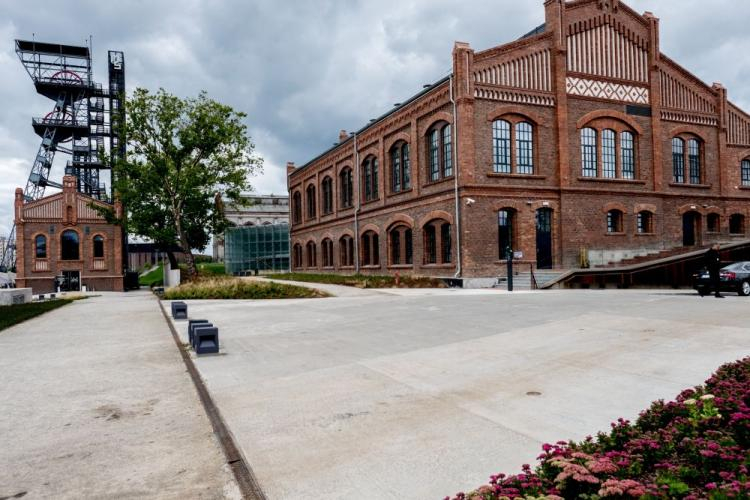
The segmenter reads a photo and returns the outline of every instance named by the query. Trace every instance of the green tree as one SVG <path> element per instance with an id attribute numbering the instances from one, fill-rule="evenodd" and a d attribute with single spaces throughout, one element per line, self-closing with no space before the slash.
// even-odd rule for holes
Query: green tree
<path id="1" fill-rule="evenodd" d="M 247 115 L 208 98 L 203 91 L 197 98 L 181 99 L 161 89 L 155 94 L 139 87 L 126 102 L 126 124 L 123 131 L 128 145 L 127 157 L 114 164 L 114 189 L 125 208 L 125 218 L 116 222 L 126 224 L 129 232 L 148 238 L 165 248 L 179 246 L 185 254 L 189 277 L 194 278 L 197 272 L 192 251 L 205 249 L 212 234 L 222 234 L 228 223 L 223 214 L 222 198 L 243 206 L 241 193 L 251 189 L 248 177 L 261 171 L 262 159 L 253 153 L 254 147 L 243 120 Z"/>

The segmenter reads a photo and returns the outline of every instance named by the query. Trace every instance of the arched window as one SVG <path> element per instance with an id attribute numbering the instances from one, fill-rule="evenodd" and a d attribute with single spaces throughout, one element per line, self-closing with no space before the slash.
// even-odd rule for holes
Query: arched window
<path id="1" fill-rule="evenodd" d="M 750 159 L 746 159 L 741 162 L 741 186 L 750 186 Z"/>
<path id="2" fill-rule="evenodd" d="M 591 128 L 585 128 L 581 130 L 582 169 L 582 177 L 596 177 L 598 172 L 597 149 L 597 133 L 595 129 Z"/>
<path id="3" fill-rule="evenodd" d="M 684 151 L 685 145 L 682 139 L 677 137 L 672 139 L 673 176 L 673 181 L 676 183 L 684 183 Z"/>
<path id="4" fill-rule="evenodd" d="M 79 260 L 80 256 L 79 247 L 79 238 L 77 233 L 72 230 L 67 230 L 62 233 L 61 238 L 61 260 Z"/>
<path id="5" fill-rule="evenodd" d="M 379 239 L 378 234 L 373 231 L 367 231 L 362 235 L 361 242 L 362 247 L 361 251 L 362 255 L 362 265 L 367 266 L 379 266 Z"/>
<path id="6" fill-rule="evenodd" d="M 452 257 L 451 224 L 445 221 L 439 219 L 428 222 L 423 228 L 424 240 L 424 264 L 446 264 L 451 263 Z"/>
<path id="7" fill-rule="evenodd" d="M 495 120 L 493 123 L 493 171 L 496 173 L 512 173 L 511 160 L 511 124 L 505 120 Z"/>
<path id="8" fill-rule="evenodd" d="M 635 179 L 635 142 L 633 133 L 624 130 L 621 134 L 621 146 L 620 150 L 621 154 L 621 163 L 622 179 Z"/>
<path id="9" fill-rule="evenodd" d="M 442 122 L 435 125 L 428 131 L 427 138 L 427 149 L 428 155 L 429 177 L 430 181 L 438 181 L 442 178 L 452 177 L 453 173 L 452 144 L 452 133 L 450 124 Z"/>
<path id="10" fill-rule="evenodd" d="M 649 211 L 642 211 L 637 214 L 637 234 L 654 234 L 653 217 L 653 213 Z"/>
<path id="11" fill-rule="evenodd" d="M 331 214 L 333 211 L 333 182 L 331 177 L 326 176 L 322 182 L 322 201 L 323 205 L 322 210 L 322 214 L 325 215 Z"/>
<path id="12" fill-rule="evenodd" d="M 326 238 L 322 241 L 321 245 L 322 257 L 322 266 L 327 268 L 331 268 L 334 266 L 333 257 L 333 243 L 331 239 Z"/>
<path id="13" fill-rule="evenodd" d="M 340 238 L 339 243 L 339 262 L 341 267 L 350 267 L 354 266 L 354 242 L 352 236 L 345 235 Z"/>
<path id="14" fill-rule="evenodd" d="M 293 248 L 293 264 L 295 269 L 303 268 L 303 257 L 302 246 L 298 243 L 296 243 Z"/>
<path id="15" fill-rule="evenodd" d="M 700 149 L 701 149 L 699 140 L 691 139 L 688 142 L 688 154 L 689 168 L 690 184 L 701 184 L 702 177 L 701 158 Z"/>
<path id="16" fill-rule="evenodd" d="M 307 211 L 307 219 L 314 219 L 316 216 L 316 191 L 315 186 L 311 184 L 307 187 L 306 191 Z"/>
<path id="17" fill-rule="evenodd" d="M 292 222 L 295 224 L 300 224 L 302 217 L 302 198 L 300 192 L 295 192 L 292 196 Z"/>
<path id="18" fill-rule="evenodd" d="M 721 231 L 720 215 L 716 213 L 711 213 L 707 215 L 707 232 L 712 233 L 720 233 Z"/>
<path id="19" fill-rule="evenodd" d="M 317 267 L 316 245 L 313 241 L 309 241 L 306 246 L 307 260 L 307 268 L 313 268 Z"/>
<path id="20" fill-rule="evenodd" d="M 606 129 L 602 133 L 602 176 L 605 178 L 616 178 L 616 134 L 614 130 Z"/>
<path id="21" fill-rule="evenodd" d="M 745 219 L 744 215 L 740 214 L 732 214 L 729 219 L 729 234 L 736 235 L 745 234 Z"/>
<path id="22" fill-rule="evenodd" d="M 508 249 L 513 250 L 515 245 L 514 238 L 514 231 L 516 214 L 514 209 L 503 209 L 498 212 L 498 251 L 499 259 L 503 260 L 507 259 L 507 253 Z"/>
<path id="23" fill-rule="evenodd" d="M 38 259 L 47 259 L 47 240 L 46 236 L 42 235 L 37 235 L 35 238 L 35 257 Z"/>
<path id="24" fill-rule="evenodd" d="M 93 237 L 93 258 L 104 258 L 104 239 L 101 235 L 97 235 Z"/>
<path id="25" fill-rule="evenodd" d="M 607 233 L 623 233 L 623 212 L 615 209 L 611 210 L 607 213 Z"/>
<path id="26" fill-rule="evenodd" d="M 373 156 L 368 156 L 365 160 L 362 166 L 364 197 L 365 201 L 370 201 L 378 199 L 378 160 Z"/>
<path id="27" fill-rule="evenodd" d="M 340 203 L 342 208 L 349 208 L 353 206 L 353 187 L 352 168 L 346 167 L 339 174 Z"/>
<path id="28" fill-rule="evenodd" d="M 392 192 L 396 193 L 410 189 L 410 159 L 409 144 L 404 142 L 399 142 L 391 148 L 390 154 L 391 162 L 391 188 Z"/>
<path id="29" fill-rule="evenodd" d="M 516 124 L 515 130 L 516 140 L 516 160 L 517 166 L 516 171 L 520 174 L 534 174 L 533 149 L 533 128 L 531 124 L 527 122 L 521 122 Z"/>
<path id="30" fill-rule="evenodd" d="M 392 228 L 389 232 L 389 256 L 391 265 L 410 265 L 413 263 L 412 232 L 411 228 L 403 224 Z"/>

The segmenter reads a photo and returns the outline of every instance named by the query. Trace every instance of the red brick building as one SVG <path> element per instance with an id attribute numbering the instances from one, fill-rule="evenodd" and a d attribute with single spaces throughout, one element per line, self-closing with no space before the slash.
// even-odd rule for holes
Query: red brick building
<path id="1" fill-rule="evenodd" d="M 659 20 L 648 12 L 642 15 L 617 0 L 545 0 L 545 24 L 515 42 L 476 52 L 467 43 L 455 43 L 452 74 L 352 135 L 342 131 L 339 144 L 301 167 L 288 166 L 288 184 L 292 205 L 292 258 L 294 270 L 379 273 L 399 272 L 446 277 L 488 277 L 503 274 L 507 246 L 520 253 L 520 262 L 540 268 L 568 268 L 612 262 L 657 250 L 747 238 L 746 218 L 750 215 L 750 116 L 730 102 L 722 84 L 707 85 L 659 51 Z"/>
<path id="2" fill-rule="evenodd" d="M 64 290 L 76 291 L 85 285 L 89 291 L 123 291 L 122 229 L 118 226 L 108 224 L 102 215 L 89 205 L 94 204 L 110 210 L 112 206 L 89 197 L 77 191 L 75 176 L 64 176 L 62 192 L 24 204 L 23 189 L 16 189 L 15 208 L 15 217 L 17 241 L 17 287 L 31 287 L 34 293 L 47 293 L 56 291 L 58 285 Z M 121 215 L 122 206 L 116 202 L 114 209 Z"/>

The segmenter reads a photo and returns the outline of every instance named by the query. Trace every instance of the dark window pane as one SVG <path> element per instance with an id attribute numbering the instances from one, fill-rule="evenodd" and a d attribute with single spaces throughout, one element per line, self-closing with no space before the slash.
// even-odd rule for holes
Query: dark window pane
<path id="1" fill-rule="evenodd" d="M 582 165 L 582 175 L 585 177 L 597 177 L 597 141 L 596 130 L 589 128 L 584 128 L 581 132 Z"/>
<path id="2" fill-rule="evenodd" d="M 78 235 L 75 231 L 69 230 L 62 233 L 61 238 L 61 256 L 62 260 L 79 260 L 79 240 Z"/>
<path id="3" fill-rule="evenodd" d="M 403 157 L 402 160 L 402 167 L 403 171 L 402 180 L 403 189 L 410 189 L 410 152 L 408 143 L 403 145 L 402 152 Z"/>
<path id="4" fill-rule="evenodd" d="M 526 122 L 521 122 L 516 125 L 516 135 L 517 173 L 522 174 L 534 174 L 533 153 L 533 129 L 531 124 Z"/>
<path id="5" fill-rule="evenodd" d="M 632 133 L 626 131 L 621 134 L 621 151 L 622 177 L 625 179 L 635 179 L 635 150 L 634 137 Z"/>
<path id="6" fill-rule="evenodd" d="M 511 173 L 511 152 L 510 148 L 511 132 L 510 123 L 504 120 L 497 120 L 493 122 L 493 170 L 497 173 Z"/>
<path id="7" fill-rule="evenodd" d="M 93 238 L 93 242 L 94 258 L 104 258 L 104 240 L 102 236 L 98 236 L 98 235 Z"/>
<path id="8" fill-rule="evenodd" d="M 441 227 L 442 259 L 443 257 L 442 263 L 449 263 L 452 261 L 451 248 L 452 250 L 451 237 L 451 227 L 449 223 L 444 223 Z"/>
<path id="9" fill-rule="evenodd" d="M 412 229 L 407 229 L 404 233 L 405 245 L 405 264 L 412 264 L 413 260 L 412 233 Z"/>
<path id="10" fill-rule="evenodd" d="M 430 134 L 428 144 L 430 181 L 438 181 L 440 176 L 439 169 L 439 145 L 440 139 L 438 130 L 434 129 Z"/>
<path id="11" fill-rule="evenodd" d="M 701 184 L 701 167 L 700 148 L 700 144 L 696 139 L 691 139 L 688 143 L 689 164 L 690 184 Z"/>
<path id="12" fill-rule="evenodd" d="M 35 239 L 35 249 L 36 258 L 43 259 L 47 257 L 47 241 L 46 237 L 42 235 L 38 235 Z"/>
<path id="13" fill-rule="evenodd" d="M 750 186 L 750 160 L 743 160 L 741 163 L 741 182 L 743 186 Z"/>
<path id="14" fill-rule="evenodd" d="M 679 138 L 674 138 L 672 141 L 673 169 L 673 179 L 675 183 L 684 183 L 684 141 Z"/>
<path id="15" fill-rule="evenodd" d="M 395 229 L 391 231 L 391 264 L 396 265 L 401 264 L 401 248 L 400 233 L 399 229 Z"/>
<path id="16" fill-rule="evenodd" d="M 443 177 L 449 177 L 453 175 L 452 145 L 452 139 L 451 126 L 446 124 L 442 131 L 443 155 Z"/>
<path id="17" fill-rule="evenodd" d="M 616 178 L 616 135 L 614 131 L 609 129 L 602 132 L 602 173 L 604 178 Z"/>
<path id="18" fill-rule="evenodd" d="M 428 264 L 435 264 L 437 260 L 436 231 L 434 226 L 431 224 L 425 227 L 425 262 Z"/>

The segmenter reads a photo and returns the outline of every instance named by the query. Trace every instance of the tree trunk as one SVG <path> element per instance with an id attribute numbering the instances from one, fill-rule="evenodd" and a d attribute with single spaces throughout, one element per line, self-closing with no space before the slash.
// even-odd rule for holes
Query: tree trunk
<path id="1" fill-rule="evenodd" d="M 184 253 L 187 267 L 188 277 L 191 280 L 197 279 L 198 275 L 194 257 L 191 251 L 187 236 L 183 230 L 179 212 L 174 215 L 181 247 Z"/>

